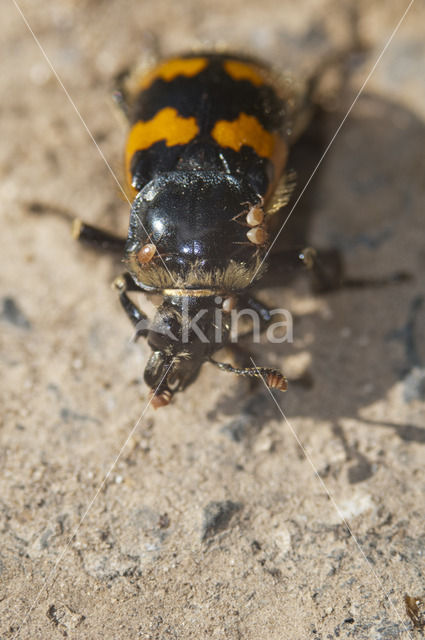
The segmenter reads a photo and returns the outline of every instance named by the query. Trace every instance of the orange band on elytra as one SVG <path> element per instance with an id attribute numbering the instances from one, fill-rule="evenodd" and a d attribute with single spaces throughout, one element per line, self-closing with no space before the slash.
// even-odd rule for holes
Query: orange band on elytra
<path id="1" fill-rule="evenodd" d="M 275 136 L 264 129 L 257 119 L 258 118 L 241 113 L 235 120 L 231 121 L 221 120 L 216 123 L 211 133 L 214 140 L 222 147 L 229 147 L 236 151 L 240 151 L 240 148 L 245 145 L 253 148 L 260 157 L 271 158 L 275 147 Z"/>
<path id="2" fill-rule="evenodd" d="M 132 158 L 137 151 L 147 149 L 157 142 L 164 140 L 167 146 L 171 146 L 189 143 L 199 132 L 199 128 L 195 118 L 191 117 L 186 118 L 179 115 L 175 108 L 167 107 L 158 112 L 152 119 L 146 122 L 140 121 L 136 122 L 129 132 L 126 147 L 126 163 L 127 179 L 131 186 L 132 179 L 130 168 Z"/>
<path id="3" fill-rule="evenodd" d="M 257 71 L 255 67 L 251 64 L 236 60 L 226 60 L 223 65 L 226 72 L 230 76 L 235 80 L 246 80 L 250 81 L 253 85 L 258 86 L 264 84 L 264 79 L 261 74 Z"/>
<path id="4" fill-rule="evenodd" d="M 158 78 L 162 79 L 169 82 L 180 75 L 187 77 L 191 77 L 195 76 L 203 70 L 207 66 L 208 62 L 207 58 L 199 57 L 192 58 L 177 58 L 166 61 L 153 69 L 142 78 L 139 85 L 139 89 L 146 89 Z"/>

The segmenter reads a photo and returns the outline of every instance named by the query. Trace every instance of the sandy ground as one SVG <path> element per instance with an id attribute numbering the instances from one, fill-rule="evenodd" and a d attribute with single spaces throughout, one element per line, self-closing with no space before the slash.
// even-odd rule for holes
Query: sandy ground
<path id="1" fill-rule="evenodd" d="M 64 94 L 12 0 L 4 0 L 0 7 L 1 27 L 1 306 L 0 638 L 202 639 L 302 640 L 419 638 L 406 612 L 403 597 L 424 594 L 425 317 L 423 279 L 425 260 L 423 234 L 425 150 L 424 5 L 416 0 L 331 148 L 314 189 L 309 237 L 313 245 L 340 248 L 352 276 L 384 276 L 403 269 L 413 276 L 409 282 L 376 289 L 344 290 L 323 296 L 312 295 L 305 280 L 284 282 L 259 294 L 272 305 L 289 307 L 295 318 L 294 344 L 247 346 L 257 362 L 283 368 L 292 380 L 288 394 L 271 397 L 265 389 L 204 367 L 198 381 L 165 410 L 145 410 L 149 393 L 141 380 L 148 347 L 130 342 L 131 329 L 109 284 L 123 266 L 73 244 L 66 221 L 48 211 L 60 209 L 125 235 L 129 211 L 111 174 L 69 100 L 69 96 L 119 180 L 125 132 L 109 100 L 112 78 L 124 67 L 148 57 L 157 41 L 164 53 L 220 43 L 250 51 L 284 69 L 309 69 L 328 51 L 348 43 L 346 3 L 321 0 L 208 2 L 204 0 L 174 2 L 22 0 L 21 8 L 70 96 Z M 407 0 L 359 1 L 360 31 L 370 49 L 353 64 L 347 86 L 326 120 L 325 137 L 329 142 L 407 6 Z"/>

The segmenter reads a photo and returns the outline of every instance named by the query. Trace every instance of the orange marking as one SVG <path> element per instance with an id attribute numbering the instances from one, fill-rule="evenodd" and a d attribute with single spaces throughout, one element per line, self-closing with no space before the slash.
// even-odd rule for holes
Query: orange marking
<path id="1" fill-rule="evenodd" d="M 177 58 L 166 61 L 155 68 L 141 79 L 139 89 L 147 89 L 157 78 L 161 78 L 167 82 L 171 81 L 178 76 L 181 75 L 188 77 L 193 77 L 200 73 L 208 64 L 208 59 L 200 57 L 198 58 Z"/>
<path id="2" fill-rule="evenodd" d="M 199 132 L 199 128 L 194 117 L 187 118 L 180 116 L 175 108 L 167 107 L 158 112 L 152 119 L 146 122 L 140 121 L 134 124 L 129 133 L 126 146 L 125 161 L 128 182 L 130 186 L 132 182 L 132 177 L 130 169 L 132 158 L 137 151 L 147 149 L 157 142 L 164 140 L 167 146 L 171 146 L 189 143 Z"/>
<path id="3" fill-rule="evenodd" d="M 271 158 L 275 147 L 275 136 L 264 129 L 255 117 L 241 113 L 238 118 L 232 121 L 221 120 L 216 123 L 211 133 L 214 140 L 222 147 L 229 147 L 236 151 L 240 151 L 240 148 L 244 145 L 252 147 L 257 154 L 262 157 Z"/>
<path id="4" fill-rule="evenodd" d="M 226 72 L 235 80 L 249 80 L 253 85 L 258 86 L 264 84 L 264 79 L 261 74 L 257 71 L 253 65 L 236 60 L 226 60 L 223 65 Z"/>

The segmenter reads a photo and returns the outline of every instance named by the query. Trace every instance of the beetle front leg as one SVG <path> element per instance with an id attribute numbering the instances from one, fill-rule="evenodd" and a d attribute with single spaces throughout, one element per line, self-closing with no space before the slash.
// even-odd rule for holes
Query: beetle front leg
<path id="1" fill-rule="evenodd" d="M 252 296 L 248 295 L 242 295 L 239 299 L 238 304 L 238 308 L 243 309 L 243 308 L 248 309 L 255 312 L 260 320 L 260 331 L 264 331 L 268 326 L 272 320 L 271 310 L 264 304 Z"/>
<path id="2" fill-rule="evenodd" d="M 267 329 L 273 318 L 271 310 L 264 304 L 252 296 L 246 294 L 239 297 L 237 305 L 237 312 L 243 315 L 244 310 L 254 312 L 256 318 L 259 318 L 259 327 L 254 321 L 252 328 L 245 332 L 238 335 L 238 340 L 242 340 L 247 337 L 252 337 L 258 328 L 260 334 Z M 232 346 L 237 347 L 234 343 Z"/>
<path id="3" fill-rule="evenodd" d="M 140 291 L 140 289 L 133 281 L 129 275 L 125 273 L 115 279 L 112 286 L 118 291 L 120 302 L 127 316 L 137 331 L 133 340 L 136 340 L 140 337 L 147 338 L 149 321 L 147 315 L 139 309 L 135 303 L 129 298 L 127 292 L 130 291 Z"/>

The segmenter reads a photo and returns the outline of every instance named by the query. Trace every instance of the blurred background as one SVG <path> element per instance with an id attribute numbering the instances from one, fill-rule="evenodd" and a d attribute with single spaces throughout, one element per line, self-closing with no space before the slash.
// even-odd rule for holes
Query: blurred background
<path id="1" fill-rule="evenodd" d="M 389 43 L 409 4 L 402 0 L 336 1 L 320 0 L 278 1 L 76 1 L 6 0 L 1 4 L 0 234 L 1 444 L 0 510 L 1 530 L 0 637 L 5 638 L 212 638 L 240 639 L 411 638 L 413 626 L 404 609 L 403 596 L 423 594 L 425 397 L 423 201 L 425 160 L 424 5 L 414 2 Z M 144 410 L 149 397 L 141 379 L 149 348 L 131 343 L 131 329 L 109 284 L 124 269 L 120 261 L 85 251 L 71 240 L 68 218 L 74 216 L 125 235 L 129 213 L 112 173 L 123 183 L 122 160 L 126 129 L 111 100 L 115 76 L 126 68 L 192 48 L 220 46 L 252 54 L 297 79 L 307 77 L 328 55 L 351 47 L 354 32 L 363 46 L 348 61 L 344 87 L 324 94 L 319 143 L 326 149 L 387 44 L 386 50 L 293 215 L 287 233 L 301 225 L 311 246 L 338 248 L 352 277 L 383 277 L 400 270 L 411 274 L 409 282 L 315 296 L 304 279 L 282 280 L 258 295 L 272 306 L 289 308 L 294 317 L 294 344 L 245 346 L 257 363 L 282 368 L 290 379 L 289 391 L 274 402 L 266 390 L 204 367 L 198 381 L 163 411 Z M 317 154 L 314 135 L 301 154 L 299 189 L 310 173 L 302 170 Z M 143 308 L 152 314 L 153 302 L 142 300 Z"/>

